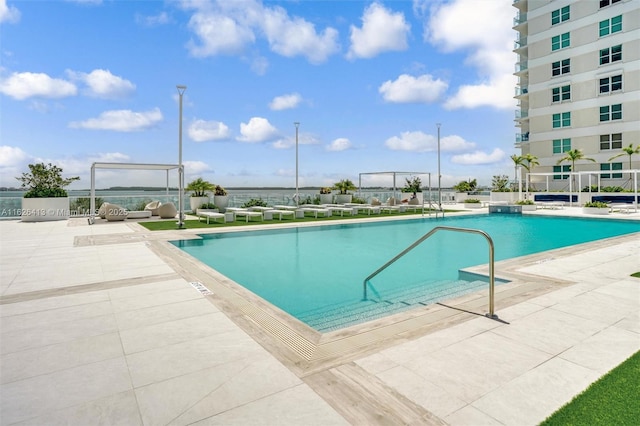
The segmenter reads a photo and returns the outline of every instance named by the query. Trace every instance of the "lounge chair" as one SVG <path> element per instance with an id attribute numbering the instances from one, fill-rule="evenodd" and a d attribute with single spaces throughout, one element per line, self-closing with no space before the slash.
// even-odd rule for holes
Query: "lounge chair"
<path id="1" fill-rule="evenodd" d="M 206 218 L 206 223 L 209 224 L 211 219 L 216 223 L 217 219 L 222 219 L 222 223 L 226 222 L 226 217 L 225 213 L 214 212 L 206 211 L 202 211 L 197 214 L 200 222 L 202 218 Z"/>
<path id="2" fill-rule="evenodd" d="M 124 207 L 114 204 L 106 203 L 105 210 L 105 219 L 108 221 L 124 221 L 128 215 L 128 211 Z"/>
<path id="3" fill-rule="evenodd" d="M 159 201 L 152 201 L 145 206 L 144 210 L 147 211 L 151 211 L 151 215 L 154 216 L 158 216 L 158 210 L 162 203 Z"/>
<path id="4" fill-rule="evenodd" d="M 178 213 L 176 208 L 174 204 L 171 202 L 167 202 L 169 203 L 161 204 L 158 208 L 158 215 L 162 218 L 164 219 L 175 218 Z"/>

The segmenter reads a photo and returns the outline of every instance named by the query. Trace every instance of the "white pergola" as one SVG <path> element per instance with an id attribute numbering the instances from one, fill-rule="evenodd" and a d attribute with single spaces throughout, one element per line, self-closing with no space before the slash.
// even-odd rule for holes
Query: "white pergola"
<path id="1" fill-rule="evenodd" d="M 94 221 L 96 205 L 95 204 L 95 169 L 117 169 L 140 170 L 162 170 L 166 171 L 166 190 L 168 196 L 169 186 L 169 171 L 176 169 L 180 170 L 182 166 L 175 164 L 159 164 L 137 163 L 118 163 L 94 162 L 91 167 L 91 181 L 90 204 L 90 215 L 89 222 L 91 225 Z M 182 180 L 178 178 L 179 195 L 182 195 L 184 189 Z M 183 218 L 182 196 L 180 196 L 179 217 Z"/>
<path id="2" fill-rule="evenodd" d="M 360 194 L 361 193 L 362 183 L 362 177 L 365 175 L 391 175 L 393 178 L 393 192 L 395 197 L 396 192 L 397 188 L 396 179 L 397 176 L 405 176 L 424 175 L 428 175 L 428 181 L 429 195 L 431 192 L 431 172 L 421 172 L 399 171 L 383 171 L 381 172 L 364 172 L 359 174 L 359 182 L 358 186 Z"/>

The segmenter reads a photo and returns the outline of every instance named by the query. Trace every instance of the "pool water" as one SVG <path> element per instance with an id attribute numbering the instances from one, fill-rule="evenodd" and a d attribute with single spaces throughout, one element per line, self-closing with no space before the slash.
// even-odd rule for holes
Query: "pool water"
<path id="1" fill-rule="evenodd" d="M 327 331 L 407 309 L 418 304 L 425 305 L 489 287 L 486 280 L 471 280 L 458 274 L 461 269 L 489 262 L 488 242 L 481 235 L 443 231 L 438 232 L 373 279 L 370 283 L 367 300 L 363 300 L 363 281 L 370 274 L 436 226 L 458 227 L 481 230 L 489 234 L 494 243 L 496 261 L 512 258 L 640 231 L 640 223 L 631 221 L 575 218 L 557 218 L 494 214 L 473 216 L 351 224 L 201 235 L 202 239 L 173 241 L 176 246 L 276 306 L 320 331 Z"/>

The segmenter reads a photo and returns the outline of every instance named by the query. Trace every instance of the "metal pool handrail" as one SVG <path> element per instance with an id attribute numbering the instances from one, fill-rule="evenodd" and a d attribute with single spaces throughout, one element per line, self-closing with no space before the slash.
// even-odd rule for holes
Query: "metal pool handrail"
<path id="1" fill-rule="evenodd" d="M 497 318 L 494 314 L 494 283 L 494 246 L 493 241 L 489 235 L 485 232 L 480 230 L 466 228 L 442 226 L 437 226 L 386 263 L 366 278 L 363 283 L 363 292 L 364 300 L 367 300 L 367 286 L 370 280 L 424 241 L 440 230 L 479 234 L 485 237 L 489 245 L 489 313 L 487 316 L 491 318 Z"/>

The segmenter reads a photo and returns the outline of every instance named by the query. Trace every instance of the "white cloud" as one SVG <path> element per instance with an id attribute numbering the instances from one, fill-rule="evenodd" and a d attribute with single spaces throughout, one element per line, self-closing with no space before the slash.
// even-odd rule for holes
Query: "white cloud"
<path id="1" fill-rule="evenodd" d="M 430 103 L 438 100 L 447 89 L 448 84 L 440 79 L 435 79 L 430 75 L 422 75 L 417 78 L 406 74 L 402 74 L 394 81 L 386 81 L 380 86 L 378 90 L 382 95 L 385 101 L 397 103 Z"/>
<path id="2" fill-rule="evenodd" d="M 98 5 L 102 4 L 102 0 L 65 0 L 68 2 L 81 4 L 88 5 Z"/>
<path id="3" fill-rule="evenodd" d="M 0 0 L 0 23 L 6 22 L 9 23 L 17 23 L 20 19 L 20 11 L 14 6 L 8 6 L 5 0 Z"/>
<path id="4" fill-rule="evenodd" d="M 207 164 L 201 161 L 184 161 L 183 163 L 185 171 L 185 175 L 192 176 L 202 174 L 203 172 L 207 172 L 212 171 L 211 167 Z"/>
<path id="5" fill-rule="evenodd" d="M 228 139 L 230 134 L 229 127 L 223 123 L 214 120 L 210 121 L 200 120 L 195 120 L 190 125 L 188 129 L 188 134 L 191 139 L 197 142 L 200 142 L 216 140 L 223 140 Z"/>
<path id="6" fill-rule="evenodd" d="M 90 73 L 78 72 L 67 69 L 67 73 L 72 79 L 82 81 L 88 86 L 85 92 L 88 96 L 107 99 L 115 99 L 125 97 L 135 91 L 136 86 L 129 81 L 113 74 L 109 70 L 97 69 Z"/>
<path id="7" fill-rule="evenodd" d="M 22 100 L 33 97 L 54 98 L 61 98 L 71 96 L 77 95 L 77 89 L 75 85 L 65 80 L 52 78 L 46 74 L 42 73 L 34 73 L 28 72 L 16 73 L 14 72 L 7 78 L 0 81 L 0 92 L 15 99 Z"/>
<path id="8" fill-rule="evenodd" d="M 242 123 L 241 122 L 240 129 L 241 136 L 236 139 L 243 142 L 254 143 L 263 142 L 277 137 L 278 133 L 276 128 L 270 124 L 267 119 L 259 117 L 252 117 L 248 124 Z"/>
<path id="9" fill-rule="evenodd" d="M 286 57 L 302 56 L 312 63 L 322 63 L 332 54 L 339 50 L 338 33 L 334 28 L 326 28 L 318 33 L 313 24 L 301 18 L 288 16 L 287 12 L 281 7 L 267 7 L 253 0 L 246 0 L 241 2 L 218 1 L 214 2 L 199 2 L 183 1 L 182 6 L 186 9 L 196 9 L 189 22 L 189 29 L 196 35 L 196 39 L 189 42 L 187 46 L 191 54 L 198 57 L 204 57 L 222 54 L 241 54 L 248 45 L 255 43 L 258 36 L 265 36 L 272 51 Z M 264 71 L 264 64 L 259 64 L 256 69 Z"/>
<path id="10" fill-rule="evenodd" d="M 2 168 L 14 166 L 22 164 L 29 156 L 21 148 L 4 145 L 0 147 L 0 167 Z"/>
<path id="11" fill-rule="evenodd" d="M 342 151 L 347 150 L 352 148 L 352 144 L 349 139 L 345 138 L 337 138 L 328 145 L 327 148 L 328 151 Z"/>
<path id="12" fill-rule="evenodd" d="M 362 19 L 363 24 L 361 29 L 352 25 L 350 28 L 351 34 L 350 38 L 351 42 L 351 46 L 347 54 L 347 58 L 351 59 L 358 58 L 370 58 L 387 51 L 402 51 L 408 49 L 407 36 L 410 32 L 410 25 L 406 22 L 403 13 L 393 13 L 382 5 L 378 3 L 374 3 L 365 9 Z"/>
<path id="13" fill-rule="evenodd" d="M 498 148 L 495 148 L 491 153 L 487 153 L 480 151 L 452 156 L 451 162 L 457 164 L 470 165 L 474 165 L 491 164 L 498 163 L 504 160 L 506 156 L 505 152 Z"/>
<path id="14" fill-rule="evenodd" d="M 278 140 L 274 142 L 272 146 L 277 149 L 289 149 L 295 147 L 296 142 L 295 137 L 287 137 Z M 298 138 L 298 145 L 317 145 L 321 142 L 313 135 L 309 133 L 299 133 Z"/>
<path id="15" fill-rule="evenodd" d="M 461 50 L 470 52 L 465 64 L 477 68 L 477 83 L 463 86 L 446 104 L 446 108 L 474 108 L 480 106 L 490 106 L 498 108 L 514 108 L 516 103 L 513 97 L 513 88 L 516 83 L 516 78 L 513 74 L 513 62 L 512 41 L 515 36 L 512 26 L 513 13 L 512 0 L 496 0 L 483 2 L 482 7 L 477 7 L 477 0 L 456 0 L 450 3 L 443 3 L 435 6 L 425 29 L 425 39 L 447 52 L 452 52 Z"/>
<path id="16" fill-rule="evenodd" d="M 169 16 L 166 12 L 162 12 L 158 14 L 150 16 L 136 15 L 136 22 L 141 25 L 151 27 L 163 25 L 171 22 L 171 18 Z"/>
<path id="17" fill-rule="evenodd" d="M 298 106 L 302 100 L 302 97 L 297 93 L 294 93 L 275 97 L 269 104 L 269 108 L 272 110 L 281 110 L 290 109 L 294 108 Z"/>
<path id="18" fill-rule="evenodd" d="M 339 50 L 338 39 L 338 32 L 333 28 L 326 28 L 321 33 L 317 33 L 313 24 L 301 18 L 289 18 L 285 10 L 280 7 L 264 8 L 264 17 L 259 21 L 266 36 L 272 51 L 286 57 L 305 56 L 310 63 L 318 64 L 326 61 L 329 56 Z"/>
<path id="19" fill-rule="evenodd" d="M 144 130 L 152 127 L 164 119 L 159 108 L 154 108 L 153 110 L 142 112 L 136 112 L 129 110 L 115 110 L 103 112 L 99 117 L 77 122 L 71 122 L 68 127 L 75 128 L 79 128 L 95 130 L 107 130 L 123 132 L 128 132 Z"/>
<path id="20" fill-rule="evenodd" d="M 495 96 L 498 94 L 512 93 L 516 83 L 511 75 L 506 75 L 488 84 L 467 85 L 463 85 L 458 88 L 458 92 L 444 103 L 444 108 L 450 110 L 460 108 L 474 108 L 484 106 L 490 106 L 507 109 L 515 108 L 513 97 L 509 96 Z"/>
<path id="21" fill-rule="evenodd" d="M 392 150 L 419 152 L 430 152 L 437 151 L 437 137 L 435 136 L 426 134 L 420 131 L 402 132 L 400 137 L 396 136 L 390 138 L 385 141 L 385 146 Z M 475 148 L 475 143 L 466 141 L 462 138 L 455 135 L 440 138 L 440 147 L 441 151 L 463 151 Z"/>
<path id="22" fill-rule="evenodd" d="M 231 17 L 213 13 L 197 12 L 190 19 L 188 26 L 198 37 L 199 43 L 194 41 L 190 41 L 187 46 L 191 54 L 197 57 L 201 57 L 214 56 L 220 54 L 230 54 L 241 53 L 245 45 L 255 42 L 255 36 L 251 28 L 241 24 Z"/>

